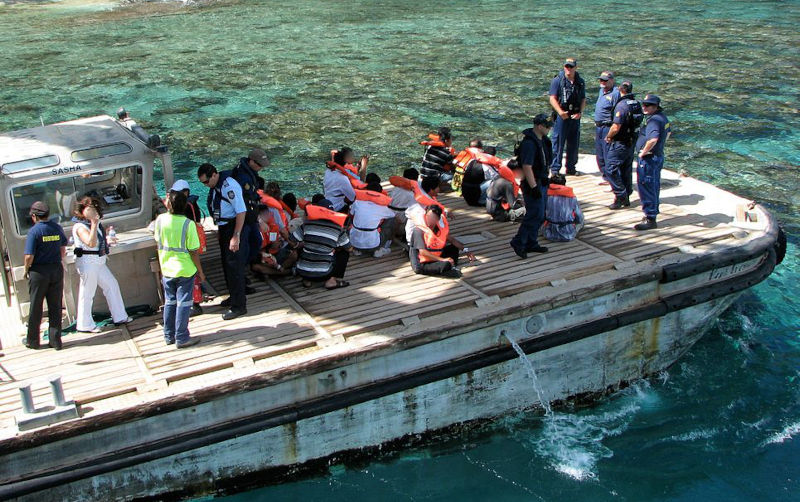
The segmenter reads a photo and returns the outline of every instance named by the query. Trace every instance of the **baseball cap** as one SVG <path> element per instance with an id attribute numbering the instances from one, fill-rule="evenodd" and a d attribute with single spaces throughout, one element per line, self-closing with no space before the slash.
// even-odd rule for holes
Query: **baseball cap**
<path id="1" fill-rule="evenodd" d="M 577 60 L 574 58 L 567 58 L 564 63 L 564 66 L 573 66 L 571 67 L 577 66 Z"/>
<path id="2" fill-rule="evenodd" d="M 248 158 L 254 161 L 263 167 L 269 164 L 269 158 L 264 150 L 259 148 L 255 148 L 250 151 Z"/>
<path id="3" fill-rule="evenodd" d="M 177 179 L 174 183 L 171 188 L 170 191 L 176 191 L 188 190 L 190 189 L 189 185 L 187 181 L 182 179 Z"/>
<path id="4" fill-rule="evenodd" d="M 41 201 L 35 201 L 31 206 L 29 212 L 30 215 L 45 216 L 49 214 L 50 210 L 49 206 L 45 203 Z"/>
<path id="5" fill-rule="evenodd" d="M 643 104 L 653 104 L 659 106 L 660 106 L 660 99 L 657 95 L 651 94 L 647 94 L 642 101 Z"/>
<path id="6" fill-rule="evenodd" d="M 606 81 L 615 78 L 614 73 L 610 71 L 603 71 L 598 78 L 600 80 Z"/>
<path id="7" fill-rule="evenodd" d="M 548 127 L 552 127 L 553 123 L 549 114 L 544 113 L 540 113 L 535 116 L 533 120 L 533 125 L 544 125 Z"/>
<path id="8" fill-rule="evenodd" d="M 333 205 L 331 201 L 327 199 L 323 198 L 314 204 L 314 205 L 326 208 L 330 210 L 333 210 Z"/>

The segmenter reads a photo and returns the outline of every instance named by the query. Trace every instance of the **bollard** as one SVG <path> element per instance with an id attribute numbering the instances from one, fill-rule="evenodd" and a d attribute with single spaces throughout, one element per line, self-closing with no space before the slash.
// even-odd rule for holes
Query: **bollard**
<path id="1" fill-rule="evenodd" d="M 66 402 L 64 394 L 63 387 L 60 376 L 54 376 L 49 378 L 50 386 L 53 399 L 55 406 L 65 406 Z"/>
<path id="2" fill-rule="evenodd" d="M 26 382 L 19 386 L 20 397 L 23 410 L 25 413 L 30 414 L 35 413 L 35 411 L 32 394 L 31 388 L 31 384 Z"/>

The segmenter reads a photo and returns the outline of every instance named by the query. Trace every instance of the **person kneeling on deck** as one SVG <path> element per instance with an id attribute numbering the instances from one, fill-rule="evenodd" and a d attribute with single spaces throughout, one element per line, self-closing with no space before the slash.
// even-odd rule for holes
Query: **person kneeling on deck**
<path id="1" fill-rule="evenodd" d="M 298 255 L 289 245 L 289 229 L 290 215 L 285 209 L 285 204 L 275 197 L 279 192 L 273 184 L 269 183 L 266 191 L 259 191 L 261 205 L 258 221 L 262 239 L 261 256 L 260 262 L 251 265 L 251 269 L 263 279 L 268 275 L 285 275 L 290 273 Z"/>
<path id="2" fill-rule="evenodd" d="M 487 213 L 491 215 L 493 220 L 498 222 L 517 221 L 525 215 L 525 208 L 519 199 L 519 192 L 520 188 L 517 180 L 523 177 L 522 170 L 517 160 L 512 158 L 507 165 L 499 167 L 499 175 L 492 180 L 488 188 L 485 205 Z"/>
<path id="3" fill-rule="evenodd" d="M 192 307 L 193 286 L 196 274 L 201 282 L 205 280 L 199 256 L 200 241 L 195 223 L 185 216 L 187 201 L 186 195 L 181 191 L 171 190 L 167 197 L 167 213 L 161 215 L 155 220 L 154 235 L 158 250 L 158 257 L 161 271 L 165 302 L 163 309 L 164 338 L 167 345 L 174 344 L 180 349 L 196 345 L 201 339 L 190 337 L 188 325 Z"/>
<path id="4" fill-rule="evenodd" d="M 538 235 L 539 229 L 544 220 L 544 213 L 546 205 L 548 178 L 548 171 L 547 166 L 551 163 L 552 147 L 547 134 L 552 126 L 549 116 L 545 114 L 539 114 L 533 119 L 534 127 L 523 131 L 523 138 L 520 144 L 518 160 L 522 166 L 524 176 L 520 184 L 522 191 L 526 212 L 516 236 L 511 240 L 510 244 L 516 254 L 523 259 L 527 258 L 527 252 L 546 253 L 548 249 L 538 244 Z"/>
<path id="5" fill-rule="evenodd" d="M 326 289 L 335 289 L 349 286 L 348 282 L 343 279 L 349 258 L 350 244 L 348 233 L 345 227 L 347 215 L 334 211 L 332 202 L 324 198 L 316 202 L 305 206 L 306 217 L 304 223 L 293 232 L 290 237 L 295 248 L 300 250 L 296 270 L 302 279 L 304 287 L 310 287 L 313 281 L 323 281 Z"/>
<path id="6" fill-rule="evenodd" d="M 576 197 L 572 188 L 567 186 L 565 176 L 561 174 L 554 174 L 550 179 L 545 213 L 544 236 L 550 241 L 557 241 L 564 242 L 574 240 L 584 225 L 584 218 Z"/>
<path id="7" fill-rule="evenodd" d="M 349 237 L 357 257 L 362 253 L 372 253 L 375 258 L 380 258 L 389 254 L 396 221 L 394 211 L 389 207 L 391 203 L 391 197 L 383 193 L 379 182 L 368 183 L 366 190 L 356 190 L 356 199 L 350 209 L 353 219 Z"/>
<path id="8" fill-rule="evenodd" d="M 249 239 L 243 239 L 242 234 L 247 210 L 240 185 L 232 176 L 230 171 L 218 172 L 214 165 L 206 163 L 200 166 L 197 173 L 199 181 L 209 187 L 207 206 L 209 212 L 218 226 L 218 237 L 225 282 L 230 295 L 228 299 L 220 304 L 230 308 L 222 316 L 223 320 L 231 320 L 246 314 L 246 285 L 245 276 L 249 255 Z"/>
<path id="9" fill-rule="evenodd" d="M 449 226 L 446 219 L 443 215 L 442 207 L 438 204 L 429 204 L 425 209 L 422 218 L 413 217 L 414 227 L 409 245 L 409 256 L 412 268 L 416 274 L 437 275 L 456 278 L 461 277 L 461 272 L 455 268 L 458 263 L 458 257 L 461 251 L 467 252 L 470 261 L 474 260 L 474 256 L 456 239 L 449 234 Z"/>

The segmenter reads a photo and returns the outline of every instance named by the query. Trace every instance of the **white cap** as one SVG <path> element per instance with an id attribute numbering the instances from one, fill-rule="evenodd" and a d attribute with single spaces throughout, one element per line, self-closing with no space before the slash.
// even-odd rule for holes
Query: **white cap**
<path id="1" fill-rule="evenodd" d="M 179 179 L 175 181 L 170 190 L 178 192 L 176 191 L 188 190 L 190 189 L 189 185 L 187 181 L 182 179 Z"/>

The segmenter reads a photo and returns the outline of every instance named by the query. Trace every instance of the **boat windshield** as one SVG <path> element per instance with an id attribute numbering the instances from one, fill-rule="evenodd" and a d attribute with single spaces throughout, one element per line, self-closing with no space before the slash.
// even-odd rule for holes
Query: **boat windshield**
<path id="1" fill-rule="evenodd" d="M 73 177 L 62 177 L 13 187 L 11 192 L 17 229 L 20 235 L 26 235 L 28 230 L 33 225 L 29 213 L 29 208 L 37 199 L 46 202 L 50 208 L 50 219 L 58 222 L 65 227 L 71 226 L 72 211 L 76 200 L 86 195 L 97 198 L 100 202 L 105 218 L 128 214 L 134 214 L 140 211 L 142 206 L 142 168 L 137 165 L 120 168 L 79 174 Z"/>

